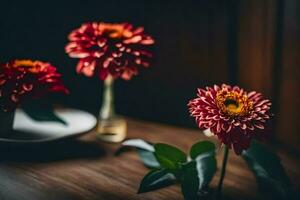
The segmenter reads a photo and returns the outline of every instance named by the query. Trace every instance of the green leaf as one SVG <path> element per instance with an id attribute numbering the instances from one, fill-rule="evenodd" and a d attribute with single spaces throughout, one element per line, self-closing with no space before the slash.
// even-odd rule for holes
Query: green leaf
<path id="1" fill-rule="evenodd" d="M 198 195 L 199 187 L 199 180 L 197 177 L 196 161 L 192 161 L 188 163 L 184 165 L 183 165 L 182 169 L 181 182 L 181 189 L 185 200 L 195 200 L 199 199 Z"/>
<path id="2" fill-rule="evenodd" d="M 191 158 L 196 161 L 196 166 L 198 174 L 199 184 L 199 189 L 200 191 L 208 186 L 216 172 L 217 168 L 217 162 L 215 156 L 215 144 L 209 141 L 200 141 L 192 146 L 190 153 Z"/>
<path id="3" fill-rule="evenodd" d="M 191 149 L 191 154 L 192 160 L 188 162 L 185 153 L 179 149 L 173 146 L 159 143 L 154 145 L 154 154 L 157 159 L 163 168 L 153 170 L 145 176 L 140 186 L 139 193 L 155 190 L 164 187 L 173 183 L 177 180 L 181 182 L 182 193 L 183 193 L 185 200 L 190 200 L 203 199 L 209 197 L 208 186 L 212 179 L 216 171 L 215 145 L 213 143 L 206 141 L 196 143 Z M 137 140 L 130 143 L 143 148 L 144 153 L 152 153 L 152 147 L 149 148 L 149 143 L 145 143 Z"/>
<path id="4" fill-rule="evenodd" d="M 161 167 L 155 156 L 153 152 L 145 151 L 147 150 L 137 149 L 137 151 L 144 165 L 149 168 L 159 168 Z"/>
<path id="5" fill-rule="evenodd" d="M 215 146 L 212 142 L 206 141 L 202 141 L 193 145 L 190 151 L 190 156 L 193 160 L 183 165 L 181 173 L 181 184 L 182 192 L 184 196 L 185 200 L 192 200 L 201 199 L 209 195 L 207 191 L 209 183 L 210 183 L 217 169 L 217 162 L 215 156 Z"/>
<path id="6" fill-rule="evenodd" d="M 160 165 L 154 155 L 154 148 L 152 144 L 148 142 L 141 139 L 131 139 L 123 142 L 121 147 L 116 151 L 116 155 L 119 155 L 123 152 L 130 148 L 136 148 L 140 158 L 145 166 L 149 168 L 160 168 Z"/>
<path id="7" fill-rule="evenodd" d="M 153 144 L 150 143 L 150 142 L 140 139 L 131 139 L 124 141 L 122 144 L 122 146 L 134 147 L 145 150 L 145 151 L 154 152 L 154 149 Z"/>
<path id="8" fill-rule="evenodd" d="M 216 164 L 215 154 L 210 152 L 207 152 L 197 158 L 195 161 L 193 160 L 183 165 L 181 172 L 181 187 L 183 195 L 185 200 L 189 200 L 208 199 L 210 196 L 208 184 L 210 183 L 217 169 Z"/>
<path id="9" fill-rule="evenodd" d="M 198 173 L 199 185 L 199 190 L 201 191 L 208 187 L 208 186 L 216 172 L 217 168 L 217 163 L 215 155 L 215 150 L 201 154 L 195 159 L 196 163 L 196 168 Z"/>
<path id="10" fill-rule="evenodd" d="M 173 146 L 166 144 L 159 143 L 154 145 L 155 153 L 155 155 L 158 161 L 161 165 L 161 166 L 166 168 L 169 169 L 178 169 L 180 165 L 178 164 L 181 163 L 185 163 L 187 160 L 187 158 L 184 152 L 177 148 Z"/>
<path id="11" fill-rule="evenodd" d="M 292 185 L 282 165 L 279 157 L 269 149 L 263 145 L 257 142 L 253 141 L 251 148 L 243 152 L 243 157 L 246 161 L 248 165 L 255 175 L 257 179 L 258 187 L 259 190 L 267 195 L 273 199 L 292 199 L 293 198 L 291 187 Z"/>
<path id="12" fill-rule="evenodd" d="M 138 193 L 143 193 L 159 189 L 163 188 L 175 183 L 176 182 L 176 178 L 175 177 L 169 170 L 165 169 L 155 169 L 151 171 L 145 176 L 141 182 L 140 187 L 138 191 Z"/>
<path id="13" fill-rule="evenodd" d="M 192 159 L 194 159 L 199 155 L 210 151 L 214 151 L 215 150 L 215 146 L 214 143 L 213 143 L 209 141 L 201 141 L 197 143 L 192 146 L 190 151 L 190 155 Z"/>
<path id="14" fill-rule="evenodd" d="M 60 123 L 64 125 L 67 125 L 67 122 L 66 122 L 54 113 L 53 109 L 49 107 L 41 107 L 35 106 L 32 106 L 28 107 L 24 107 L 22 108 L 27 115 L 31 118 L 36 121 L 49 121 L 56 122 Z"/>

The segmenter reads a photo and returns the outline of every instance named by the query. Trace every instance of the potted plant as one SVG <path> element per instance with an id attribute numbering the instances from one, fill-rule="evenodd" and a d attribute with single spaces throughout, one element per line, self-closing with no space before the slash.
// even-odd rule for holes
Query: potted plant
<path id="1" fill-rule="evenodd" d="M 6 137 L 12 132 L 15 109 L 21 104 L 32 101 L 36 99 L 39 99 L 49 93 L 54 93 L 59 92 L 64 93 L 68 93 L 68 91 L 64 86 L 61 79 L 61 75 L 57 72 L 55 67 L 49 63 L 39 61 L 25 60 L 14 60 L 1 65 L 0 66 L 0 137 Z"/>

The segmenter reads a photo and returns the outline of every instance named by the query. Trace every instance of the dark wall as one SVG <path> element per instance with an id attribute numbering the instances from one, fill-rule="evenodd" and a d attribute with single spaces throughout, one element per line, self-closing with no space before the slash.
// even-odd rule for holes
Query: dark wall
<path id="1" fill-rule="evenodd" d="M 299 127 L 298 127 L 300 116 L 300 74 L 299 70 L 300 62 L 300 58 L 299 54 L 300 50 L 300 1 L 294 0 L 289 0 L 284 3 L 283 12 L 283 19 L 282 24 L 283 28 L 282 33 L 282 52 L 281 66 L 278 71 L 278 76 L 276 80 L 278 80 L 278 96 L 278 102 L 279 106 L 278 111 L 278 130 L 280 141 L 284 142 L 287 146 L 289 148 L 297 149 L 300 153 L 300 146 L 299 144 L 300 140 Z"/>
<path id="2" fill-rule="evenodd" d="M 78 60 L 69 58 L 64 51 L 68 33 L 75 28 L 88 21 L 123 22 L 127 21 L 137 26 L 144 26 L 147 33 L 152 34 L 156 41 L 154 53 L 155 57 L 152 67 L 145 70 L 141 70 L 139 75 L 128 82 L 120 80 L 116 81 L 115 90 L 117 111 L 121 114 L 142 119 L 180 125 L 195 126 L 193 119 L 189 117 L 186 104 L 196 93 L 196 88 L 214 84 L 227 83 L 238 84 L 247 90 L 256 90 L 265 94 L 265 96 L 272 99 L 277 131 L 277 138 L 293 149 L 299 149 L 299 133 L 297 125 L 299 118 L 299 69 L 299 32 L 300 28 L 299 19 L 299 0 L 203 0 L 177 1 L 142 0 L 136 1 L 97 0 L 91 1 L 86 0 L 60 1 L 10 1 L 0 1 L 0 63 L 16 58 L 27 58 L 38 59 L 50 62 L 57 66 L 71 92 L 69 96 L 55 99 L 55 101 L 71 107 L 78 107 L 97 114 L 101 104 L 102 82 L 96 79 L 90 79 L 75 73 L 75 66 Z"/>
<path id="3" fill-rule="evenodd" d="M 154 65 L 146 70 L 141 70 L 139 75 L 128 82 L 120 80 L 116 82 L 115 89 L 117 111 L 122 114 L 143 119 L 182 125 L 194 125 L 193 119 L 189 118 L 186 105 L 189 99 L 195 96 L 197 87 L 228 81 L 227 56 L 227 8 L 224 1 L 211 0 L 174 2 L 158 1 L 87 1 L 72 0 L 74 1 L 9 1 L 0 3 L 0 61 L 4 62 L 16 58 L 30 58 L 48 61 L 55 65 L 63 75 L 65 83 L 71 89 L 71 95 L 58 100 L 69 106 L 77 107 L 88 110 L 94 113 L 98 112 L 101 102 L 102 82 L 75 74 L 75 67 L 77 60 L 69 58 L 64 52 L 64 47 L 67 42 L 67 34 L 73 29 L 78 27 L 81 23 L 89 21 L 122 22 L 127 21 L 137 25 L 145 26 L 146 32 L 153 35 L 156 41 Z"/>

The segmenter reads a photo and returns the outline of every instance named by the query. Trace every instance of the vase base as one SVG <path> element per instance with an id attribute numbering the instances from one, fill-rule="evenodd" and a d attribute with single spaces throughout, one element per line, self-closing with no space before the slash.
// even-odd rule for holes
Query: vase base
<path id="1" fill-rule="evenodd" d="M 99 120 L 97 130 L 97 137 L 102 140 L 106 142 L 118 143 L 123 141 L 126 137 L 127 129 L 127 124 L 125 119 L 114 117 L 116 118 L 108 119 L 103 119 Z"/>

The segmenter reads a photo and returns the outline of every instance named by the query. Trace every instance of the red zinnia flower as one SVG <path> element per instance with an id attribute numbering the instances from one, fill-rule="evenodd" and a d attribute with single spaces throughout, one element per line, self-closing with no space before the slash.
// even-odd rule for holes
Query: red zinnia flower
<path id="1" fill-rule="evenodd" d="M 270 111 L 271 102 L 263 98 L 261 94 L 254 91 L 248 93 L 236 86 L 232 87 L 224 84 L 220 87 L 215 85 L 214 87 L 206 87 L 206 90 L 202 89 L 198 89 L 197 98 L 190 101 L 188 105 L 191 116 L 195 117 L 197 123 L 200 129 L 204 130 L 208 129 L 220 139 L 222 143 L 226 144 L 229 148 L 233 148 L 236 154 L 241 154 L 242 151 L 249 148 L 251 140 L 254 136 L 260 137 L 264 134 L 262 130 L 266 128 L 266 124 L 270 119 L 271 114 Z"/>
<path id="2" fill-rule="evenodd" d="M 56 70 L 56 68 L 49 63 L 45 63 L 40 61 L 24 60 L 15 60 L 0 66 L 0 109 L 5 111 L 9 110 L 13 110 L 17 105 L 25 100 L 30 99 L 35 99 L 40 97 L 48 93 L 57 92 L 68 93 L 68 91 L 63 85 L 61 80 L 61 76 Z"/>
<path id="3" fill-rule="evenodd" d="M 130 23 L 113 24 L 92 22 L 83 24 L 81 27 L 71 32 L 68 38 L 70 42 L 66 46 L 65 50 L 69 55 L 71 57 L 80 59 L 77 65 L 77 72 L 82 73 L 89 77 L 96 74 L 103 81 L 109 74 L 116 78 L 120 77 L 128 81 L 132 76 L 138 74 L 138 66 L 149 67 L 149 59 L 153 55 L 147 50 L 150 44 L 151 45 L 155 42 L 150 36 L 145 34 L 143 27 L 134 28 Z"/>

